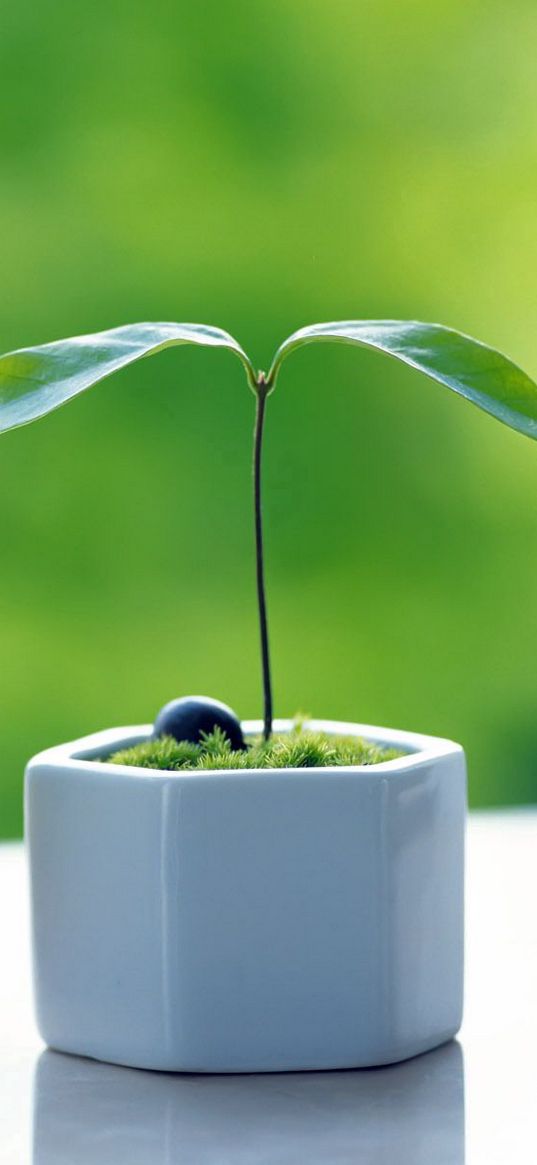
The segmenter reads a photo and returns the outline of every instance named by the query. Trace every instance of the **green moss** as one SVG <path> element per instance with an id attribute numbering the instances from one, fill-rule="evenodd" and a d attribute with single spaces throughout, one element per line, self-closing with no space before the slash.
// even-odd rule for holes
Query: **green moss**
<path id="1" fill-rule="evenodd" d="M 290 768 L 362 765 L 371 765 L 396 758 L 403 753 L 394 749 L 386 749 L 356 737 L 336 736 L 308 730 L 303 721 L 297 721 L 291 732 L 284 734 L 275 734 L 268 743 L 258 739 L 251 739 L 246 751 L 233 751 L 227 739 L 219 729 L 204 736 L 200 745 L 183 742 L 178 743 L 171 737 L 152 739 L 115 753 L 105 760 L 110 763 L 167 771 Z"/>

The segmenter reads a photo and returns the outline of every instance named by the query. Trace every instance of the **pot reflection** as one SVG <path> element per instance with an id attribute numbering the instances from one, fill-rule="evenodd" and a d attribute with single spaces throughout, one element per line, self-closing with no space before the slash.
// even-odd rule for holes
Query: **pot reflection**
<path id="1" fill-rule="evenodd" d="M 300 1161 L 315 1165 L 366 1160 L 373 1165 L 427 1165 L 440 1159 L 447 1165 L 464 1165 L 464 1078 L 462 1048 L 453 1043 L 400 1065 L 372 1070 L 225 1076 L 172 1075 L 115 1067 L 46 1050 L 38 1060 L 35 1077 L 33 1165 L 201 1165 L 297 1165 Z"/>

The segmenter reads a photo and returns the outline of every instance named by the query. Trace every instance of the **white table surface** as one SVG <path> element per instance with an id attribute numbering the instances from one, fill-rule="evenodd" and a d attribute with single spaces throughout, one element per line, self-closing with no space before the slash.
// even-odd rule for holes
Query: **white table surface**
<path id="1" fill-rule="evenodd" d="M 31 1001 L 25 861 L 21 845 L 0 846 L 0 899 L 2 950 L 0 961 L 0 1165 L 223 1165 L 490 1165 L 537 1165 L 537 811 L 486 812 L 471 817 L 468 832 L 467 952 L 466 1014 L 460 1041 L 396 1067 L 375 1070 L 246 1076 L 175 1076 L 117 1068 L 44 1050 L 34 1027 Z"/>

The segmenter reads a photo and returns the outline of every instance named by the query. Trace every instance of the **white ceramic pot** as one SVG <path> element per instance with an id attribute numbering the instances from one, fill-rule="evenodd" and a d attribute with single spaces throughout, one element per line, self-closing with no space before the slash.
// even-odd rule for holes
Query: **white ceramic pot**
<path id="1" fill-rule="evenodd" d="M 110 730 L 42 753 L 29 763 L 26 778 L 26 818 L 31 870 L 35 986 L 39 1030 L 52 1048 L 137 1067 L 194 1072 L 272 1071 L 370 1066 L 400 1061 L 441 1044 L 457 1034 L 462 1013 L 465 763 L 462 748 L 446 740 L 346 723 L 312 721 L 312 728 L 359 736 L 405 750 L 405 757 L 373 766 L 286 770 L 167 773 L 101 763 L 110 752 L 150 736 L 150 726 Z M 261 730 L 258 722 L 245 722 L 245 733 Z M 286 730 L 290 722 L 276 721 L 276 730 Z"/>

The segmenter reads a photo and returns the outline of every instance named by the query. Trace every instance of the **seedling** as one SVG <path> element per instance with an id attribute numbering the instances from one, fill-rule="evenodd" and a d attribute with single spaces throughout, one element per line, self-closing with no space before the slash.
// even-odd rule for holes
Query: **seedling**
<path id="1" fill-rule="evenodd" d="M 234 353 L 242 364 L 256 401 L 253 448 L 253 490 L 256 576 L 264 708 L 263 737 L 268 742 L 272 732 L 273 707 L 263 545 L 262 474 L 263 439 L 267 399 L 275 387 L 283 361 L 292 352 L 306 344 L 332 340 L 374 349 L 393 357 L 418 370 L 526 436 L 537 438 L 537 384 L 505 355 L 468 336 L 442 325 L 408 321 L 350 321 L 313 325 L 293 333 L 279 348 L 268 373 L 258 372 L 241 346 L 224 330 L 203 325 L 172 323 L 141 323 L 16 351 L 0 357 L 0 432 L 18 427 L 45 415 L 118 370 L 138 360 L 177 345 L 190 344 L 224 348 Z"/>

